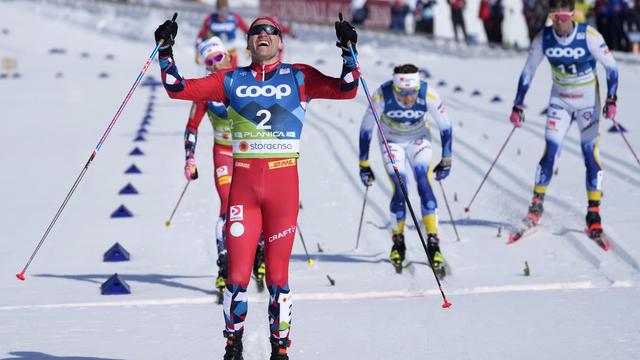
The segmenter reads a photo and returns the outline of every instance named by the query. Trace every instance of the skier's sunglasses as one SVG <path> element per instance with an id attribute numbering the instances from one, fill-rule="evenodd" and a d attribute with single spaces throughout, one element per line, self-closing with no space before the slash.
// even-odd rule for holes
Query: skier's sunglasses
<path id="1" fill-rule="evenodd" d="M 280 30 L 276 27 L 272 25 L 268 24 L 260 24 L 252 26 L 247 33 L 249 36 L 256 35 L 260 34 L 263 30 L 264 31 L 269 35 L 280 35 Z"/>
<path id="2" fill-rule="evenodd" d="M 548 16 L 550 20 L 555 21 L 565 22 L 570 20 L 574 14 L 574 10 L 570 12 L 550 12 Z"/>
<path id="3" fill-rule="evenodd" d="M 395 86 L 393 86 L 393 88 L 394 92 L 401 96 L 405 96 L 417 94 L 420 88 L 420 86 L 419 86 L 415 88 L 402 88 Z"/>
<path id="4" fill-rule="evenodd" d="M 204 60 L 205 64 L 205 65 L 210 66 L 214 65 L 214 64 L 219 62 L 223 60 L 224 56 L 224 54 L 222 53 L 220 53 L 215 56 L 210 57 Z"/>

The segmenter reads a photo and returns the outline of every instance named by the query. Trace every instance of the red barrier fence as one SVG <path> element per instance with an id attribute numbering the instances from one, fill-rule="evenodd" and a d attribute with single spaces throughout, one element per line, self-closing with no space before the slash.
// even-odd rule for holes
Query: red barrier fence
<path id="1" fill-rule="evenodd" d="M 351 0 L 260 0 L 260 14 L 275 16 L 286 21 L 295 21 L 308 23 L 325 24 L 332 24 L 338 19 L 338 13 L 342 12 L 345 19 L 350 21 L 352 17 Z M 368 0 L 369 11 L 365 26 L 372 28 L 388 28 L 390 23 L 390 5 L 389 1 L 383 0 Z"/>

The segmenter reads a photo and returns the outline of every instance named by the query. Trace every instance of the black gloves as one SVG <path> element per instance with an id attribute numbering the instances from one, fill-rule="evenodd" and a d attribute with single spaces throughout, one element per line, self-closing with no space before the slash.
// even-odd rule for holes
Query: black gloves
<path id="1" fill-rule="evenodd" d="M 449 175 L 451 168 L 451 164 L 452 160 L 451 157 L 443 157 L 440 162 L 435 168 L 434 171 L 436 176 L 436 180 L 439 181 L 444 179 Z"/>
<path id="2" fill-rule="evenodd" d="M 178 24 L 173 20 L 167 20 L 161 25 L 157 28 L 154 34 L 156 43 L 162 42 L 159 52 L 159 56 L 168 56 L 172 55 L 172 50 L 171 46 L 176 42 L 174 40 L 177 34 L 178 28 Z"/>
<path id="3" fill-rule="evenodd" d="M 375 180 L 375 178 L 374 174 L 371 169 L 370 166 L 360 165 L 360 175 L 363 185 L 367 186 L 371 186 Z"/>
<path id="4" fill-rule="evenodd" d="M 356 48 L 357 37 L 357 33 L 353 25 L 346 21 L 342 20 L 342 14 L 339 15 L 340 21 L 336 21 L 335 24 L 336 35 L 338 40 L 336 45 L 343 50 L 343 55 L 350 55 L 348 47 L 349 43 L 350 43 L 355 53 L 357 53 Z"/>

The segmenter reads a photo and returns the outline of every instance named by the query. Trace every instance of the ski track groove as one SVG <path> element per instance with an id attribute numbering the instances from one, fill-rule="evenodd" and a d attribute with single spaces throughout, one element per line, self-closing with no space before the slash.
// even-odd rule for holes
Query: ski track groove
<path id="1" fill-rule="evenodd" d="M 567 237 L 576 250 L 590 263 L 597 269 L 601 270 L 604 273 L 600 259 L 590 250 L 585 246 L 584 241 L 580 241 L 575 235 L 568 231 L 562 231 L 568 235 Z M 638 261 L 618 242 L 609 234 L 612 245 L 611 252 L 616 253 L 616 256 L 635 271 L 640 273 L 640 267 Z M 556 197 L 545 200 L 569 210 L 579 217 L 582 213 L 577 207 Z M 509 175 L 514 181 L 517 176 L 503 166 L 496 164 L 495 169 Z M 569 151 L 569 153 L 577 157 L 582 158 L 582 153 L 575 151 Z M 458 110 L 467 112 L 471 112 L 464 107 L 465 102 L 457 100 L 463 104 Z M 460 136 L 456 140 L 456 144 L 461 144 L 468 147 L 469 145 L 460 140 Z M 486 160 L 491 161 L 486 157 L 477 153 L 478 155 Z M 543 135 L 531 130 L 529 131 L 536 135 Z M 476 112 L 480 108 L 469 105 L 469 107 L 474 107 Z M 555 226 L 559 225 L 555 222 L 551 221 Z M 590 239 L 585 234 L 583 238 Z M 626 176 L 621 173 L 620 177 Z M 637 183 L 640 187 L 640 182 Z M 521 198 L 517 196 L 515 198 Z"/>
<path id="2" fill-rule="evenodd" d="M 447 105 L 453 108 L 471 113 L 482 113 L 484 117 L 493 121 L 506 124 L 507 115 L 500 114 L 494 111 L 477 106 L 451 96 L 447 96 Z M 600 153 L 606 158 L 607 164 L 606 172 L 616 176 L 621 180 L 630 182 L 633 185 L 640 186 L 640 181 L 634 179 L 632 175 L 626 174 L 620 170 L 616 169 L 612 164 L 616 164 L 633 172 L 637 170 L 637 166 L 622 160 L 617 157 L 611 156 L 601 148 Z M 564 146 L 567 142 L 579 148 L 581 146 L 580 142 L 573 139 L 567 136 L 561 150 L 559 151 L 565 151 L 582 158 L 582 153 L 570 147 Z M 535 122 L 533 126 L 523 126 L 520 129 L 540 137 L 545 138 L 544 130 L 537 130 L 533 127 L 540 128 L 544 126 Z M 458 103 L 453 105 L 451 103 Z"/>
<path id="3" fill-rule="evenodd" d="M 327 130 L 311 121 L 304 123 L 321 134 L 330 150 L 335 161 L 339 166 L 351 187 L 355 189 L 357 193 L 364 195 L 364 192 L 359 181 L 352 176 L 351 177 L 351 172 L 348 167 L 344 162 L 343 156 L 340 156 L 336 150 L 335 146 L 332 146 L 331 138 Z M 384 222 L 388 219 L 386 213 L 379 204 L 374 201 L 368 201 L 374 211 Z M 317 119 L 323 120 L 320 116 L 313 113 L 307 110 L 307 114 L 308 114 Z"/>
<path id="4" fill-rule="evenodd" d="M 339 125 L 335 124 L 328 119 L 312 111 L 311 110 L 312 115 L 318 120 L 328 125 L 329 127 L 337 132 L 351 150 L 356 159 L 356 162 L 359 157 L 359 151 L 353 143 L 353 142 L 349 137 L 345 129 L 340 127 Z M 391 196 L 391 189 L 384 182 L 380 182 L 381 189 L 387 196 Z M 360 193 L 365 194 L 361 187 L 359 187 Z"/>

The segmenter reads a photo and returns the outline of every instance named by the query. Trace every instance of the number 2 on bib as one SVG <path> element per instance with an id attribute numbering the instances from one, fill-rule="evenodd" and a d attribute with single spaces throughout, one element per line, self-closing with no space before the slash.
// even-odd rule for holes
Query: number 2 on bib
<path id="1" fill-rule="evenodd" d="M 264 118 L 256 125 L 256 129 L 261 130 L 269 130 L 271 129 L 271 125 L 267 125 L 266 123 L 270 120 L 271 116 L 271 114 L 269 110 L 263 109 L 264 110 L 259 110 L 256 114 L 257 117 L 263 116 L 264 114 Z"/>

